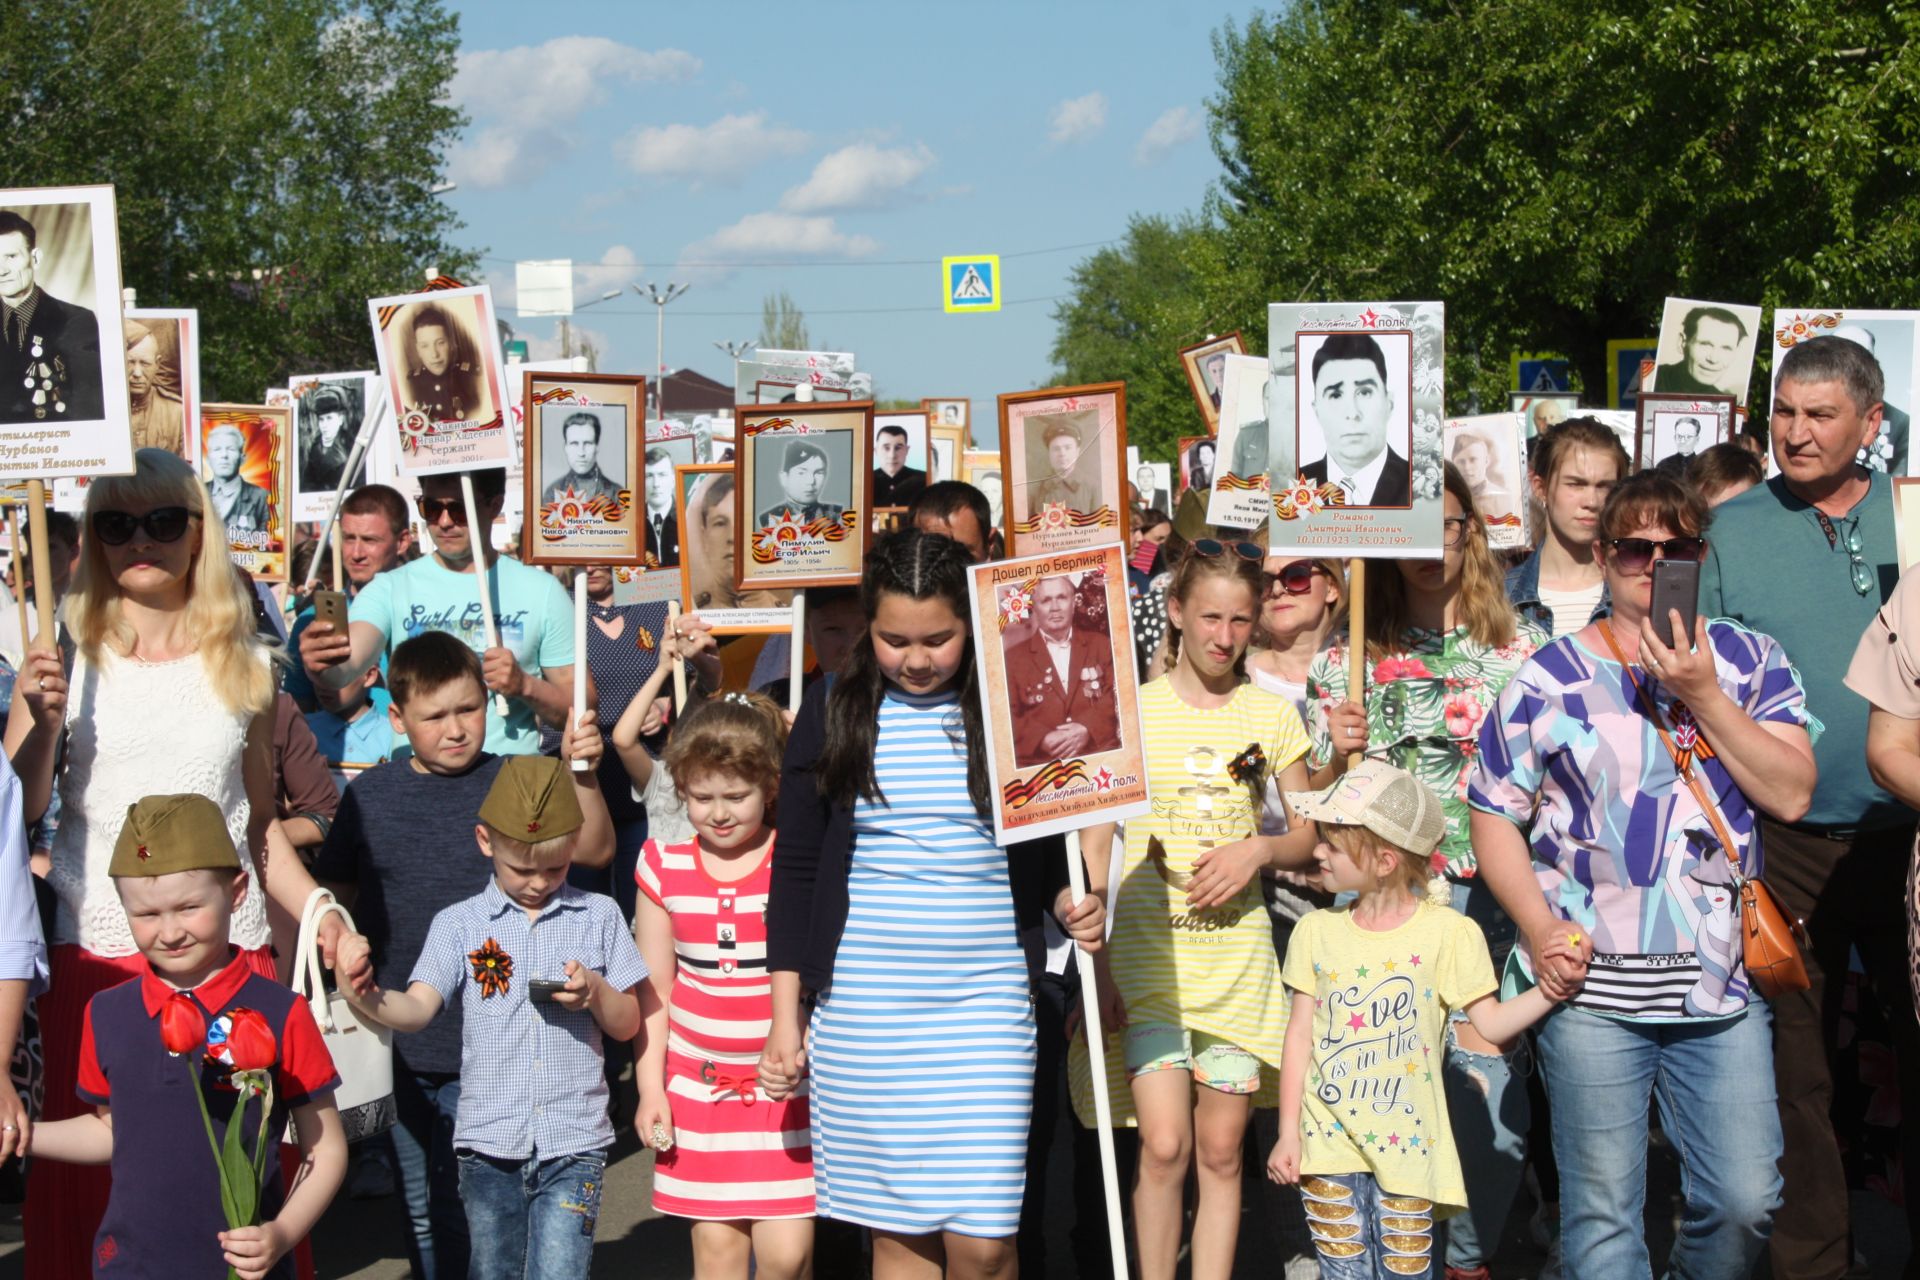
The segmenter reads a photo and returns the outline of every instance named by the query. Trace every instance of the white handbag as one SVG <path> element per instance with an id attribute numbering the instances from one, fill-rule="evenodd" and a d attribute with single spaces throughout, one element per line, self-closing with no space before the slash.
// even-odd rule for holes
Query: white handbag
<path id="1" fill-rule="evenodd" d="M 390 1029 L 361 1015 L 344 993 L 325 989 L 325 969 L 318 942 L 319 925 L 328 913 L 338 914 L 349 931 L 355 928 L 351 915 L 324 889 L 316 888 L 305 902 L 293 968 L 292 991 L 307 1000 L 340 1079 L 334 1096 L 348 1142 L 387 1131 L 396 1123 Z"/>

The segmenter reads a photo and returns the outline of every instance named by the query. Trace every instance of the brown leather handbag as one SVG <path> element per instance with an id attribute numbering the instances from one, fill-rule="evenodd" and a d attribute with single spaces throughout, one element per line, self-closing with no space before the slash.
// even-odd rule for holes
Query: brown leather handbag
<path id="1" fill-rule="evenodd" d="M 1789 914 L 1761 878 L 1742 874 L 1735 844 L 1720 815 L 1717 806 L 1695 774 L 1689 758 L 1678 752 L 1658 709 L 1619 650 L 1609 625 L 1602 627 L 1603 634 L 1634 685 L 1644 709 L 1699 806 L 1709 820 L 1727 858 L 1736 892 L 1745 965 L 1750 985 L 1769 1001 L 1787 993 L 1807 990 L 1811 987 L 1802 954 L 1808 938 L 1803 922 Z"/>

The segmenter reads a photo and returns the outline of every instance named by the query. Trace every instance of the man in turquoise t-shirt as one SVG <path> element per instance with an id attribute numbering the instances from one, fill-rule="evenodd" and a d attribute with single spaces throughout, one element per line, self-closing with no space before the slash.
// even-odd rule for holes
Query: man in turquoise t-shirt
<path id="1" fill-rule="evenodd" d="M 1703 568 L 1700 610 L 1706 617 L 1726 616 L 1779 641 L 1802 678 L 1808 711 L 1822 726 L 1814 738 L 1819 777 L 1809 813 L 1792 825 L 1761 817 L 1764 873 L 1788 913 L 1808 924 L 1810 990 L 1773 999 L 1775 1079 L 1784 1136 L 1783 1193 L 1769 1245 L 1775 1276 L 1841 1276 L 1851 1265 L 1847 1180 L 1829 1114 L 1851 950 L 1857 950 L 1892 1034 L 1903 1115 L 1920 1117 L 1920 1032 L 1909 987 L 1903 902 L 1916 815 L 1873 782 L 1865 763 L 1870 704 L 1843 684 L 1858 638 L 1872 623 L 1899 576 L 1890 480 L 1855 464 L 1857 450 L 1876 439 L 1882 415 L 1883 374 L 1870 351 L 1844 339 L 1824 335 L 1795 346 L 1782 357 L 1772 413 L 1772 448 L 1782 474 L 1716 508 L 1709 532 L 1711 551 Z M 1907 1169 L 1920 1169 L 1920 1123 L 1902 1129 L 1901 1148 Z M 1920 1195 L 1907 1197 L 1909 1228 L 1920 1241 Z"/>
<path id="2" fill-rule="evenodd" d="M 350 636 L 342 636 L 326 623 L 315 623 L 302 634 L 301 660 L 313 682 L 337 689 L 353 683 L 394 647 L 425 631 L 447 631 L 481 655 L 487 688 L 507 698 L 505 717 L 489 698 L 485 751 L 496 754 L 538 754 L 540 723 L 562 727 L 570 708 L 574 649 L 570 601 L 553 576 L 497 554 L 468 528 L 458 473 L 422 477 L 419 507 L 434 544 L 433 554 L 375 576 L 354 598 L 349 610 Z M 504 505 L 505 471 L 496 468 L 471 472 L 481 530 L 489 529 Z M 488 589 L 498 631 L 498 645 L 487 646 L 472 558 L 477 544 L 488 561 Z"/>

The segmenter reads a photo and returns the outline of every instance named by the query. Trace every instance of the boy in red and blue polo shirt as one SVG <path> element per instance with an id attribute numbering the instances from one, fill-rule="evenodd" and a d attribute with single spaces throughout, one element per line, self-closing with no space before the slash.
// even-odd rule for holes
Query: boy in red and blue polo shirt
<path id="1" fill-rule="evenodd" d="M 250 887 L 218 807 L 201 795 L 148 796 L 131 807 L 109 866 L 148 973 L 92 997 L 83 1026 L 78 1094 L 98 1112 L 37 1126 L 29 1137 L 32 1155 L 76 1163 L 111 1164 L 113 1190 L 92 1250 L 95 1277 L 215 1277 L 232 1266 L 243 1280 L 292 1280 L 291 1252 L 319 1219 L 342 1179 L 347 1153 L 332 1095 L 338 1077 L 310 1010 L 287 988 L 253 973 L 228 943 L 230 919 Z M 200 1090 L 217 1139 L 237 1117 L 248 1140 L 268 1126 L 259 1225 L 227 1230 L 217 1167 L 194 1089 Z M 245 1066 L 253 1054 L 271 1058 L 272 1112 L 265 1117 L 253 1095 L 235 1091 L 228 1080 L 229 1060 Z M 282 1185 L 278 1147 L 290 1113 L 307 1170 L 289 1195 Z"/>

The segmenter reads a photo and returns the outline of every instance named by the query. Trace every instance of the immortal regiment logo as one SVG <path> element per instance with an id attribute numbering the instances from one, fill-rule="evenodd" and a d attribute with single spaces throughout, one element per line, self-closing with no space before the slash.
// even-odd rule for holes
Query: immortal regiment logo
<path id="1" fill-rule="evenodd" d="M 1818 313 L 1812 316 L 1797 318 L 1791 323 L 1776 330 L 1776 343 L 1779 348 L 1785 349 L 1820 335 L 1816 330 L 1837 328 L 1840 323 L 1840 316 L 1828 313 Z"/>
<path id="2" fill-rule="evenodd" d="M 789 509 L 782 511 L 772 524 L 756 531 L 750 553 L 755 563 L 770 564 L 778 562 L 795 563 L 821 559 L 832 553 L 831 544 L 842 541 L 858 527 L 858 512 L 848 510 L 836 519 L 823 517 L 802 524 Z"/>
<path id="3" fill-rule="evenodd" d="M 1112 507 L 1104 504 L 1091 513 L 1072 510 L 1065 502 L 1051 502 L 1044 505 L 1028 519 L 1016 524 L 1016 532 L 1031 534 L 1044 530 L 1075 529 L 1104 526 L 1113 522 Z"/>
<path id="4" fill-rule="evenodd" d="M 1338 484 L 1329 481 L 1317 487 L 1303 474 L 1297 474 L 1295 482 L 1281 492 L 1272 495 L 1275 517 L 1283 521 L 1290 521 L 1301 517 L 1318 515 L 1327 507 L 1345 505 L 1345 494 Z"/>
<path id="5" fill-rule="evenodd" d="M 769 432 L 781 434 L 803 435 L 812 433 L 816 430 L 810 423 L 798 422 L 791 418 L 775 417 L 762 422 L 747 425 L 744 430 L 744 435 L 750 437 Z"/>
<path id="6" fill-rule="evenodd" d="M 566 488 L 551 502 L 542 503 L 538 515 L 539 530 L 543 540 L 550 542 L 572 540 L 584 550 L 591 549 L 585 544 L 597 539 L 617 541 L 626 536 L 619 524 L 633 506 L 631 489 L 621 489 L 615 497 L 600 496 L 588 497 L 576 493 L 570 480 Z"/>

